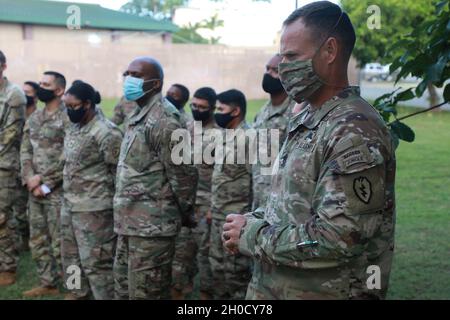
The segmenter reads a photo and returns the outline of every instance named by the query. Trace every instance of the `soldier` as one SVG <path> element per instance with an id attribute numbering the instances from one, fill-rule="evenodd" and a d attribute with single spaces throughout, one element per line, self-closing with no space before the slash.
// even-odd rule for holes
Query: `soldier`
<path id="1" fill-rule="evenodd" d="M 37 104 L 38 100 L 37 93 L 39 88 L 39 84 L 33 81 L 26 81 L 23 85 L 23 90 L 26 96 L 27 101 L 26 110 L 26 118 L 28 119 L 31 114 L 37 109 Z"/>
<path id="2" fill-rule="evenodd" d="M 243 214 L 251 210 L 252 198 L 252 188 L 251 165 L 247 162 L 240 164 L 236 159 L 242 155 L 238 154 L 240 135 L 245 135 L 245 130 L 250 129 L 245 120 L 246 108 L 246 100 L 244 94 L 238 90 L 232 89 L 217 95 L 218 102 L 215 120 L 220 127 L 231 130 L 225 133 L 223 159 L 216 158 L 212 179 L 212 189 L 211 212 L 212 216 L 211 237 L 211 244 L 209 254 L 213 280 L 212 286 L 214 299 L 244 299 L 249 280 L 251 276 L 250 269 L 250 258 L 240 255 L 231 255 L 224 250 L 221 239 L 222 227 L 227 214 L 234 213 Z M 249 146 L 245 141 L 246 154 Z M 231 155 L 234 162 L 227 160 Z M 215 150 L 216 156 L 219 151 Z"/>
<path id="3" fill-rule="evenodd" d="M 131 62 L 125 74 L 124 93 L 127 100 L 136 101 L 139 107 L 130 117 L 121 148 L 117 171 L 116 188 L 114 199 L 114 229 L 118 236 L 117 248 L 114 265 L 115 296 L 119 299 L 170 299 L 172 261 L 175 248 L 175 239 L 180 229 L 182 220 L 187 224 L 192 216 L 198 176 L 196 170 L 192 165 L 176 165 L 172 160 L 171 150 L 178 143 L 172 140 L 172 133 L 178 129 L 183 129 L 178 111 L 162 97 L 161 90 L 163 83 L 163 70 L 158 61 L 148 57 L 141 57 Z"/>
<path id="4" fill-rule="evenodd" d="M 17 248 L 21 251 L 29 251 L 29 221 L 27 212 L 28 200 L 28 191 L 26 187 L 22 182 L 20 178 L 20 171 L 19 169 L 18 178 L 18 185 L 20 186 L 18 191 L 16 200 L 14 204 L 14 215 L 16 226 Z M 25 114 L 25 118 L 28 119 L 31 114 L 37 109 L 37 92 L 39 88 L 39 84 L 32 81 L 26 81 L 23 85 L 23 90 L 25 94 L 27 101 Z"/>
<path id="5" fill-rule="evenodd" d="M 266 207 L 245 216 L 228 215 L 223 234 L 224 244 L 229 250 L 251 256 L 254 262 L 254 272 L 247 294 L 247 299 L 385 299 L 393 254 L 395 215 L 394 183 L 395 179 L 395 160 L 394 147 L 388 128 L 376 110 L 360 97 L 358 87 L 349 87 L 347 75 L 348 62 L 355 43 L 355 33 L 349 17 L 338 6 L 327 1 L 321 1 L 307 5 L 293 12 L 285 21 L 281 41 L 281 53 L 283 60 L 279 67 L 280 78 L 288 94 L 298 102 L 307 101 L 307 106 L 292 119 L 287 139 L 281 150 L 273 173 L 270 196 Z M 374 286 L 369 281 L 371 267 L 375 269 L 381 281 Z"/>
<path id="6" fill-rule="evenodd" d="M 172 299 L 184 299 L 186 295 L 192 292 L 194 275 L 198 274 L 199 278 L 199 283 L 200 299 L 205 300 L 211 299 L 212 295 L 211 287 L 212 281 L 210 264 L 208 259 L 210 243 L 211 219 L 210 204 L 211 206 L 211 180 L 214 164 L 208 164 L 204 162 L 202 156 L 202 163 L 195 165 L 198 171 L 199 177 L 195 206 L 195 214 L 198 224 L 196 228 L 192 228 L 182 227 L 176 241 L 175 255 L 173 263 L 172 274 Z M 194 93 L 191 105 L 192 113 L 195 122 L 191 121 L 188 128 L 191 136 L 193 158 L 195 153 L 202 153 L 210 146 L 212 130 L 218 127 L 214 119 L 214 113 L 216 102 L 216 92 L 212 88 L 204 87 L 199 89 Z M 196 149 L 194 142 L 201 143 L 201 148 Z M 194 128 L 195 125 L 201 126 L 201 131 Z"/>
<path id="7" fill-rule="evenodd" d="M 25 122 L 25 112 L 26 98 L 20 87 L 12 83 L 3 75 L 7 67 L 5 55 L 0 50 L 0 286 L 7 286 L 15 283 L 16 279 L 17 257 L 17 252 L 14 241 L 13 206 L 18 186 L 19 156 L 19 150 L 23 126 Z"/>
<path id="8" fill-rule="evenodd" d="M 62 261 L 66 277 L 68 268 L 73 265 L 78 266 L 82 272 L 80 289 L 72 290 L 66 299 L 86 299 L 92 296 L 97 300 L 114 299 L 113 260 L 117 236 L 113 229 L 113 201 L 116 170 L 122 138 L 122 134 L 118 127 L 108 120 L 97 110 L 96 105 L 101 102 L 100 94 L 90 85 L 81 81 L 75 81 L 67 91 L 63 99 L 66 106 L 69 118 L 74 124 L 67 130 L 64 145 L 64 157 L 65 161 L 63 177 L 64 203 L 61 215 L 61 228 L 62 238 L 61 249 Z"/>
<path id="9" fill-rule="evenodd" d="M 183 121 L 187 124 L 192 121 L 191 115 L 185 112 L 184 108 L 186 104 L 189 100 L 190 94 L 188 88 L 183 85 L 179 84 L 173 84 L 169 89 L 166 94 L 166 99 L 175 106 L 180 113 Z"/>
<path id="10" fill-rule="evenodd" d="M 252 127 L 258 130 L 267 129 L 270 138 L 270 130 L 278 129 L 279 135 L 279 143 L 282 144 L 286 136 L 290 116 L 295 103 L 293 99 L 288 96 L 283 87 L 279 78 L 278 71 L 278 65 L 281 61 L 281 57 L 278 53 L 268 61 L 264 75 L 262 85 L 263 90 L 269 94 L 270 98 L 256 116 Z M 271 175 L 262 172 L 263 167 L 259 161 L 252 166 L 253 192 L 253 203 L 252 208 L 254 210 L 261 206 L 264 206 L 269 194 Z M 268 139 L 268 145 L 263 149 L 271 151 L 271 141 Z M 266 167 L 266 169 L 270 169 L 270 166 Z"/>
<path id="11" fill-rule="evenodd" d="M 25 124 L 23 140 L 21 146 L 21 163 L 22 179 L 30 192 L 29 199 L 30 247 L 33 259 L 36 263 L 38 276 L 41 285 L 23 293 L 25 297 L 36 297 L 44 295 L 54 295 L 59 294 L 57 286 L 61 276 L 60 241 L 60 211 L 62 202 L 63 146 L 65 134 L 65 129 L 69 123 L 65 107 L 61 99 L 65 91 L 66 81 L 64 76 L 57 72 L 49 71 L 44 73 L 38 91 L 38 97 L 45 105 L 44 109 L 34 111 Z"/>
<path id="12" fill-rule="evenodd" d="M 123 127 L 125 130 L 128 120 L 129 116 L 134 112 L 137 107 L 136 103 L 133 101 L 129 101 L 124 98 L 126 97 L 122 97 L 119 101 L 114 108 L 114 113 L 112 118 L 111 119 L 112 122 L 118 126 L 122 125 L 123 123 Z"/>

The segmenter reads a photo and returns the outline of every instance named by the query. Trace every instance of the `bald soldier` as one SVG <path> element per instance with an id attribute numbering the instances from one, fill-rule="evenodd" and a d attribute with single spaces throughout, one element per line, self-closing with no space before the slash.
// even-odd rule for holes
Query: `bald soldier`
<path id="1" fill-rule="evenodd" d="M 25 111 L 26 99 L 22 90 L 16 85 L 12 83 L 4 76 L 4 72 L 7 68 L 5 55 L 0 50 L 0 286 L 12 285 L 16 279 L 17 257 L 17 251 L 15 245 L 15 236 L 13 226 L 13 207 L 17 190 L 19 187 L 18 181 L 19 163 L 19 151 L 23 128 L 25 121 Z"/>
<path id="2" fill-rule="evenodd" d="M 263 76 L 262 87 L 264 91 L 270 95 L 270 99 L 265 104 L 256 116 L 252 127 L 257 130 L 267 130 L 270 138 L 270 130 L 278 130 L 280 147 L 286 136 L 290 116 L 295 103 L 293 99 L 288 96 L 281 83 L 278 72 L 278 65 L 281 61 L 282 57 L 278 54 L 272 57 L 268 62 L 266 66 L 266 71 Z M 254 210 L 261 206 L 264 206 L 269 194 L 271 176 L 262 171 L 263 168 L 270 172 L 270 166 L 263 166 L 259 160 L 257 163 L 252 166 L 253 192 L 253 201 L 252 208 Z M 268 140 L 265 150 L 270 151 L 272 142 Z M 269 151 L 267 155 L 271 155 Z"/>
<path id="3" fill-rule="evenodd" d="M 132 61 L 127 69 L 123 86 L 125 98 L 130 101 L 137 101 L 138 107 L 130 118 L 121 147 L 116 178 L 116 192 L 114 198 L 114 229 L 118 236 L 117 250 L 114 265 L 115 297 L 119 299 L 169 299 L 170 295 L 172 262 L 175 248 L 175 239 L 182 224 L 188 225 L 193 214 L 198 176 L 195 167 L 183 164 L 175 165 L 171 157 L 171 149 L 179 142 L 171 140 L 172 133 L 178 129 L 185 129 L 180 120 L 180 113 L 160 95 L 164 77 L 162 68 L 158 61 L 148 57 L 141 57 Z"/>
<path id="4" fill-rule="evenodd" d="M 246 215 L 228 215 L 223 234 L 224 244 L 229 250 L 253 257 L 254 271 L 247 293 L 246 299 L 385 299 L 393 254 L 395 215 L 394 183 L 396 170 L 394 148 L 388 128 L 376 110 L 360 97 L 358 88 L 348 86 L 347 67 L 355 41 L 355 33 L 349 18 L 338 6 L 327 1 L 321 1 L 307 5 L 293 12 L 285 21 L 281 39 L 281 54 L 283 59 L 279 66 L 280 79 L 289 95 L 297 102 L 307 101 L 307 106 L 292 119 L 288 135 L 274 168 L 269 199 L 264 208 Z"/>

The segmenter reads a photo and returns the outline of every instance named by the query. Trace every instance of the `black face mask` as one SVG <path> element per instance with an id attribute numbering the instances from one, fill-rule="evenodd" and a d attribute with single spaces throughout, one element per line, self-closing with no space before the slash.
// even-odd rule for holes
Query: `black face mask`
<path id="1" fill-rule="evenodd" d="M 33 99 L 36 99 L 32 96 L 30 96 L 26 95 L 26 98 L 27 102 L 26 106 L 29 107 L 33 106 L 35 104 L 35 100 Z"/>
<path id="2" fill-rule="evenodd" d="M 179 110 L 181 110 L 183 107 L 182 103 L 179 101 L 170 96 L 166 96 L 166 99 L 172 104 Z"/>
<path id="3" fill-rule="evenodd" d="M 212 113 L 208 110 L 209 111 L 202 111 L 202 112 L 198 110 L 192 110 L 192 113 L 194 120 L 199 121 L 205 121 L 209 119 L 211 114 Z"/>
<path id="4" fill-rule="evenodd" d="M 37 96 L 39 100 L 45 103 L 52 101 L 56 97 L 54 91 L 52 90 L 45 89 L 41 87 L 40 86 L 37 92 Z"/>
<path id="5" fill-rule="evenodd" d="M 69 118 L 71 122 L 75 123 L 79 123 L 83 118 L 85 115 L 87 110 L 82 107 L 76 110 L 69 108 L 67 108 L 67 113 Z"/>
<path id="6" fill-rule="evenodd" d="M 270 94 L 274 94 L 282 92 L 284 89 L 282 85 L 281 80 L 273 77 L 269 74 L 265 72 L 262 83 L 262 87 L 264 91 Z"/>
<path id="7" fill-rule="evenodd" d="M 216 113 L 214 114 L 215 120 L 218 125 L 223 128 L 227 128 L 227 126 L 233 119 L 235 117 L 230 114 L 233 112 L 228 112 L 230 113 Z"/>

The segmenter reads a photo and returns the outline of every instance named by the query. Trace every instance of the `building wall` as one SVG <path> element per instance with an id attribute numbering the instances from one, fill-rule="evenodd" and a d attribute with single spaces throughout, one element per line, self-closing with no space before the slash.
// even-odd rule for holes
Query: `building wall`
<path id="1" fill-rule="evenodd" d="M 59 71 L 65 75 L 69 82 L 79 79 L 89 82 L 96 87 L 104 97 L 117 97 L 121 96 L 122 74 L 134 57 L 149 55 L 159 60 L 163 66 L 165 73 L 165 90 L 171 84 L 176 82 L 184 84 L 192 91 L 201 86 L 210 86 L 219 91 L 234 88 L 242 90 L 249 99 L 265 98 L 266 94 L 261 90 L 261 82 L 266 62 L 279 49 L 275 47 L 254 48 L 230 47 L 220 45 L 204 45 L 164 43 L 163 38 L 160 34 L 152 35 L 137 32 L 119 32 L 114 41 L 110 31 L 98 30 L 69 30 L 64 28 L 37 26 L 33 27 L 31 39 L 23 40 L 23 27 L 18 24 L 0 24 L 0 48 L 8 58 L 7 76 L 13 81 L 19 83 L 28 80 L 38 81 L 43 71 L 50 70 Z M 352 84 L 358 83 L 356 65 L 352 63 L 349 71 Z M 95 40 L 102 40 L 97 43 L 91 43 L 87 40 L 91 34 L 96 34 Z"/>

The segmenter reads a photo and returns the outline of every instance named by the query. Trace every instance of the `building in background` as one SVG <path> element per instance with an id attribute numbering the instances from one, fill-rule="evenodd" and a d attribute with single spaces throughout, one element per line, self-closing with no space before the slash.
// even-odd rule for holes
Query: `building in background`
<path id="1" fill-rule="evenodd" d="M 140 17 L 117 11 L 104 8 L 99 5 L 78 3 L 32 0 L 0 0 L 0 41 L 21 41 L 36 42 L 48 40 L 55 41 L 73 41 L 98 45 L 111 42 L 115 42 L 124 44 L 136 42 L 144 45 L 165 42 L 171 42 L 171 34 L 177 31 L 178 27 L 168 21 L 158 21 L 148 17 Z"/>
<path id="2" fill-rule="evenodd" d="M 232 88 L 236 88 L 244 92 L 249 99 L 265 98 L 267 94 L 260 88 L 266 62 L 273 54 L 279 51 L 279 44 L 263 47 L 192 44 L 172 44 L 172 34 L 178 30 L 177 26 L 167 21 L 158 21 L 148 17 L 142 17 L 104 8 L 98 5 L 36 0 L 0 0 L 0 48 L 8 58 L 8 77 L 17 84 L 27 80 L 39 80 L 42 73 L 48 70 L 55 70 L 64 74 L 69 83 L 78 78 L 93 84 L 103 97 L 117 98 L 122 95 L 122 75 L 129 63 L 136 57 L 145 55 L 154 57 L 160 61 L 164 67 L 166 84 L 181 83 L 185 85 L 192 91 L 204 86 L 211 86 L 219 92 Z M 349 71 L 351 83 L 356 83 L 357 70 L 352 65 Z M 75 9 L 79 11 L 80 29 L 73 28 Z"/>

